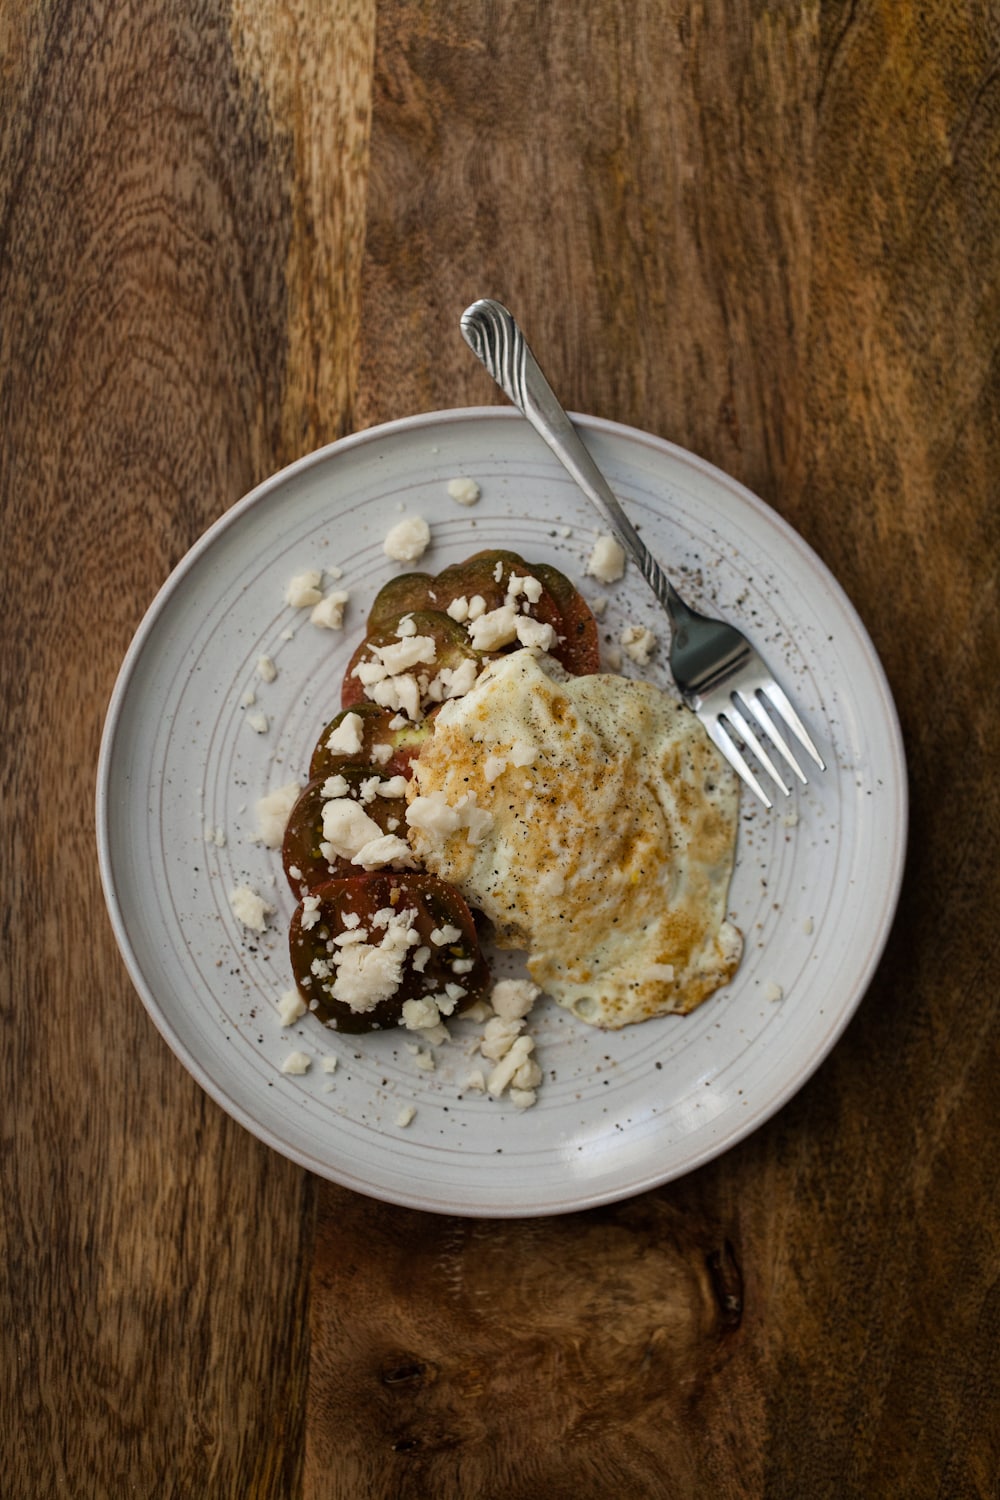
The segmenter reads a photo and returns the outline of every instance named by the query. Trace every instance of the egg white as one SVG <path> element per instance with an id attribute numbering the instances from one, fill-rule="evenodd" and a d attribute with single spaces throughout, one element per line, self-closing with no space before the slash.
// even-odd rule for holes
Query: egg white
<path id="1" fill-rule="evenodd" d="M 707 737 L 696 717 L 651 684 L 610 675 L 568 677 L 546 658 L 524 649 L 495 660 L 467 695 L 442 707 L 407 794 L 485 813 L 447 832 L 411 826 L 409 839 L 421 864 L 453 885 L 491 920 L 500 947 L 525 949 L 530 976 L 545 992 L 585 1021 L 611 1030 L 664 1013 L 687 1013 L 730 979 L 738 964 L 743 940 L 725 916 L 735 853 L 739 797 L 738 780 Z"/>

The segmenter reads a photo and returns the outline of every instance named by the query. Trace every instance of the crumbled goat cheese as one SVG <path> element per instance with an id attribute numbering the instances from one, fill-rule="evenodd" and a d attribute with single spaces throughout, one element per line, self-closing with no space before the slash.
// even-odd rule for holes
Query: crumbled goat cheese
<path id="1" fill-rule="evenodd" d="M 589 601 L 589 606 L 596 619 L 602 619 L 609 603 L 609 598 L 605 595 L 600 595 Z"/>
<path id="2" fill-rule="evenodd" d="M 364 844 L 351 859 L 352 865 L 357 865 L 367 871 L 383 868 L 388 865 L 413 867 L 413 857 L 408 842 L 396 835 L 387 833 L 371 840 Z"/>
<path id="3" fill-rule="evenodd" d="M 518 617 L 516 628 L 517 639 L 522 647 L 547 652 L 556 644 L 558 637 L 553 625 L 531 619 L 522 615 Z"/>
<path id="4" fill-rule="evenodd" d="M 295 1075 L 302 1075 L 307 1072 L 311 1064 L 311 1058 L 302 1051 L 293 1051 L 284 1060 L 281 1065 L 281 1073 Z"/>
<path id="5" fill-rule="evenodd" d="M 487 1022 L 479 1048 L 483 1056 L 496 1061 L 507 1055 L 515 1041 L 523 1031 L 524 1023 L 522 1018 L 507 1018 L 496 1015 Z"/>
<path id="6" fill-rule="evenodd" d="M 226 843 L 226 836 L 224 830 L 220 827 L 214 827 L 210 825 L 205 825 L 204 834 L 205 841 L 218 847 L 225 847 Z"/>
<path id="7" fill-rule="evenodd" d="M 358 803 L 347 797 L 329 799 L 323 806 L 323 834 L 325 843 L 329 845 L 335 855 L 351 860 L 367 844 L 382 837 L 382 830 Z"/>
<path id="8" fill-rule="evenodd" d="M 432 701 L 437 702 L 463 696 L 474 686 L 478 673 L 478 662 L 473 658 L 464 658 L 456 668 L 443 667 L 434 679 L 428 683 L 427 695 Z"/>
<path id="9" fill-rule="evenodd" d="M 409 1126 L 415 1117 L 416 1111 L 414 1106 L 409 1104 L 402 1107 L 398 1112 L 396 1118 L 396 1123 L 398 1127 L 405 1128 Z"/>
<path id="10" fill-rule="evenodd" d="M 414 998 L 404 1002 L 401 1015 L 401 1023 L 407 1030 L 423 1030 L 437 1026 L 440 1021 L 440 1012 L 434 998 Z"/>
<path id="11" fill-rule="evenodd" d="M 501 1059 L 497 1061 L 489 1076 L 486 1089 L 492 1097 L 498 1098 L 513 1081 L 521 1066 L 527 1062 L 534 1047 L 534 1040 L 529 1036 L 519 1036 Z"/>
<path id="12" fill-rule="evenodd" d="M 414 674 L 400 674 L 378 683 L 368 690 L 367 695 L 373 702 L 397 713 L 403 713 L 409 720 L 416 722 L 421 717 L 420 702 L 420 685 Z"/>
<path id="13" fill-rule="evenodd" d="M 310 622 L 317 627 L 338 630 L 343 629 L 344 609 L 349 600 L 348 591 L 339 590 L 331 593 L 323 598 L 313 608 L 310 615 Z"/>
<path id="14" fill-rule="evenodd" d="M 457 623 L 465 623 L 469 617 L 469 599 L 464 596 L 458 596 L 450 602 L 445 611 L 450 618 Z"/>
<path id="15" fill-rule="evenodd" d="M 451 499 L 464 506 L 470 506 L 477 502 L 481 494 L 480 488 L 476 482 L 469 477 L 455 477 L 449 481 L 447 487 L 447 493 Z"/>
<path id="16" fill-rule="evenodd" d="M 407 784 L 407 780 L 402 774 L 385 780 L 378 780 L 375 790 L 377 795 L 385 799 L 405 797 Z"/>
<path id="17" fill-rule="evenodd" d="M 765 987 L 764 992 L 764 999 L 773 1002 L 778 1002 L 782 1000 L 784 992 L 781 986 L 771 980 Z"/>
<path id="18" fill-rule="evenodd" d="M 368 1012 L 395 993 L 401 981 L 406 953 L 419 941 L 416 930 L 411 927 L 414 911 L 396 912 L 387 909 L 375 915 L 372 926 L 385 926 L 384 935 L 378 944 L 361 942 L 342 948 L 332 956 L 337 972 L 331 991 L 333 998 L 346 1004 L 357 1013 Z"/>
<path id="19" fill-rule="evenodd" d="M 646 627 L 632 624 L 626 627 L 620 638 L 622 649 L 629 658 L 638 665 L 644 666 L 648 664 L 651 654 L 657 643 L 655 635 Z"/>
<path id="20" fill-rule="evenodd" d="M 269 727 L 269 718 L 265 713 L 258 711 L 248 713 L 246 721 L 252 730 L 259 734 L 263 734 L 267 732 Z"/>
<path id="21" fill-rule="evenodd" d="M 321 795 L 324 800 L 343 798 L 349 796 L 350 786 L 345 777 L 340 773 L 336 773 L 325 779 L 321 791 Z"/>
<path id="22" fill-rule="evenodd" d="M 306 1014 L 307 1007 L 297 990 L 286 990 L 280 997 L 278 1005 L 280 1020 L 283 1027 L 289 1026 Z"/>
<path id="23" fill-rule="evenodd" d="M 525 1109 L 534 1105 L 537 1099 L 537 1095 L 534 1089 L 524 1089 L 512 1086 L 509 1091 L 509 1099 L 516 1108 Z"/>
<path id="24" fill-rule="evenodd" d="M 374 744 L 371 748 L 370 755 L 372 764 L 378 766 L 384 766 L 392 758 L 393 748 L 391 744 L 387 743 Z"/>
<path id="25" fill-rule="evenodd" d="M 321 587 L 322 575 L 320 570 L 310 569 L 293 576 L 286 589 L 286 602 L 294 608 L 311 608 L 319 603 L 323 597 Z"/>
<path id="26" fill-rule="evenodd" d="M 478 651 L 490 651 L 511 643 L 518 637 L 518 625 L 521 620 L 513 603 L 505 603 L 496 609 L 481 614 L 475 618 L 471 618 L 467 628 L 472 646 Z"/>
<path id="27" fill-rule="evenodd" d="M 612 583 L 622 578 L 625 565 L 625 555 L 624 550 L 615 538 L 609 535 L 603 535 L 598 537 L 586 566 L 585 573 L 596 578 L 601 582 Z"/>
<path id="28" fill-rule="evenodd" d="M 470 1072 L 465 1081 L 464 1087 L 470 1090 L 485 1091 L 486 1085 L 485 1075 L 481 1069 L 476 1068 Z"/>
<path id="29" fill-rule="evenodd" d="M 301 792 L 299 784 L 293 781 L 273 790 L 257 800 L 255 810 L 257 825 L 254 841 L 262 843 L 267 849 L 277 849 L 281 847 L 289 816 Z"/>
<path id="30" fill-rule="evenodd" d="M 604 658 L 605 664 L 610 671 L 614 672 L 618 672 L 622 665 L 622 654 L 620 648 L 613 646 L 606 646 L 604 654 Z"/>
<path id="31" fill-rule="evenodd" d="M 267 655 L 261 655 L 258 659 L 256 666 L 257 675 L 264 683 L 271 683 L 276 679 L 277 673 L 277 668 L 272 658 Z"/>
<path id="32" fill-rule="evenodd" d="M 479 844 L 492 824 L 492 815 L 488 810 L 477 808 L 475 792 L 464 794 L 454 806 L 448 803 L 442 791 L 435 791 L 427 795 L 416 795 L 406 810 L 406 821 L 411 828 L 418 828 L 435 842 L 441 843 L 452 834 L 465 827 L 468 842 L 473 845 Z"/>
<path id="33" fill-rule="evenodd" d="M 370 668 L 365 676 L 371 677 L 374 666 L 379 665 L 382 669 L 382 678 L 396 676 L 410 671 L 419 664 L 434 664 L 436 657 L 436 644 L 433 637 L 415 634 L 382 646 L 372 645 L 371 650 L 378 657 L 378 662 L 360 664 Z M 357 671 L 356 675 L 364 681 L 361 671 Z"/>
<path id="34" fill-rule="evenodd" d="M 428 523 L 420 516 L 405 517 L 391 528 L 384 540 L 384 553 L 392 560 L 410 562 L 417 560 L 426 549 L 430 541 L 430 529 Z"/>
<path id="35" fill-rule="evenodd" d="M 521 1019 L 527 1015 L 541 992 L 538 986 L 527 980 L 502 980 L 494 984 L 491 995 L 491 1003 L 497 1017 L 508 1023 Z"/>
<path id="36" fill-rule="evenodd" d="M 432 943 L 436 946 L 444 946 L 458 942 L 462 935 L 461 930 L 453 925 L 448 924 L 440 928 L 433 929 L 430 935 Z"/>
<path id="37" fill-rule="evenodd" d="M 246 689 L 241 698 L 241 706 L 249 708 L 253 706 L 257 703 L 256 693 L 253 688 Z"/>
<path id="38" fill-rule="evenodd" d="M 360 714 L 349 712 L 327 738 L 326 748 L 333 752 L 351 756 L 356 755 L 361 751 L 363 743 L 363 721 Z"/>
<path id="39" fill-rule="evenodd" d="M 413 1056 L 414 1064 L 420 1071 L 429 1072 L 435 1071 L 436 1067 L 435 1059 L 432 1053 L 427 1049 L 417 1048 Z"/>
<path id="40" fill-rule="evenodd" d="M 229 902 L 234 915 L 243 925 L 257 932 L 263 932 L 266 927 L 266 918 L 276 910 L 248 885 L 242 885 L 229 892 Z"/>
<path id="41" fill-rule="evenodd" d="M 799 814 L 797 810 L 793 808 L 782 816 L 781 821 L 783 825 L 788 828 L 792 828 L 798 825 L 799 821 Z"/>
<path id="42" fill-rule="evenodd" d="M 508 599 L 515 600 L 522 596 L 530 604 L 537 604 L 542 595 L 542 585 L 538 580 L 530 576 L 519 577 L 511 572 L 508 580 L 507 593 Z"/>
<path id="43" fill-rule="evenodd" d="M 336 1055 L 326 1055 L 321 1060 L 321 1067 L 323 1072 L 327 1074 L 333 1074 L 337 1069 L 339 1060 Z"/>
<path id="44" fill-rule="evenodd" d="M 311 894 L 305 896 L 302 902 L 302 914 L 300 920 L 300 924 L 303 930 L 309 931 L 318 924 L 321 919 L 320 906 L 320 899 L 318 895 Z"/>

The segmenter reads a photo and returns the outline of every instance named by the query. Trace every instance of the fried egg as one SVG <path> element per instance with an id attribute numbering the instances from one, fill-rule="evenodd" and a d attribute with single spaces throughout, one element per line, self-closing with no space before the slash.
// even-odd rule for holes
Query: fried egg
<path id="1" fill-rule="evenodd" d="M 735 852 L 739 796 L 737 779 L 693 715 L 652 684 L 611 675 L 567 676 L 547 658 L 525 649 L 494 660 L 467 695 L 443 705 L 408 788 L 409 839 L 420 864 L 452 884 L 491 920 L 498 947 L 525 949 L 531 978 L 559 1004 L 593 1025 L 614 1029 L 664 1013 L 688 1013 L 733 976 L 741 955 L 742 937 L 726 916 Z"/>

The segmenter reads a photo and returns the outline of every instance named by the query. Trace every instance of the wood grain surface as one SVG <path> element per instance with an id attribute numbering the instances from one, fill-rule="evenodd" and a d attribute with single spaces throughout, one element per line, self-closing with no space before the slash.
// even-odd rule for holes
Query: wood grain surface
<path id="1" fill-rule="evenodd" d="M 0 1261 L 0 1491 L 5 1496 L 436 1497 L 983 1497 L 1000 1495 L 1000 1252 L 998 1086 L 1000 359 L 1000 8 L 957 0 L 600 0 L 532 6 L 508 0 L 289 0 L 275 8 L 238 0 L 9 0 L 0 14 L 0 478 L 4 623 L 2 1124 Z M 641 426 L 693 449 L 754 489 L 802 532 L 846 587 L 880 651 L 900 710 L 911 776 L 911 837 L 899 917 L 869 995 L 829 1060 L 778 1117 L 725 1157 L 678 1183 L 610 1209 L 529 1223 L 465 1221 L 398 1210 L 313 1179 L 257 1142 L 209 1101 L 160 1039 L 127 981 L 104 912 L 95 856 L 93 782 L 103 717 L 120 660 L 153 593 L 203 529 L 264 475 L 345 431 L 411 412 L 501 399 L 457 336 L 457 314 L 479 294 L 509 301 L 568 406 Z"/>

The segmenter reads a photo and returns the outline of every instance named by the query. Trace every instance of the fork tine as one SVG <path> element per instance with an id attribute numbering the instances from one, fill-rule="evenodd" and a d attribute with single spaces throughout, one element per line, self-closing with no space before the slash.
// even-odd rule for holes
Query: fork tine
<path id="1" fill-rule="evenodd" d="M 745 700 L 734 691 L 731 696 L 731 703 L 725 714 L 748 750 L 758 758 L 786 797 L 790 794 L 790 788 L 786 785 L 784 777 L 776 766 L 742 711 Z M 765 723 L 764 727 L 769 728 Z"/>
<path id="2" fill-rule="evenodd" d="M 762 685 L 761 690 L 777 710 L 781 717 L 796 736 L 802 746 L 810 755 L 821 771 L 827 769 L 824 762 L 787 695 L 774 680 L 769 680 Z"/>
<path id="3" fill-rule="evenodd" d="M 749 786 L 769 810 L 773 805 L 772 801 L 759 782 L 728 731 L 720 719 L 713 714 L 699 715 L 710 737 L 744 782 Z"/>
<path id="4" fill-rule="evenodd" d="M 807 784 L 807 779 L 785 739 L 780 732 L 774 720 L 774 715 L 765 714 L 755 691 L 740 695 L 742 701 L 752 714 L 761 728 L 784 757 L 802 784 Z"/>

